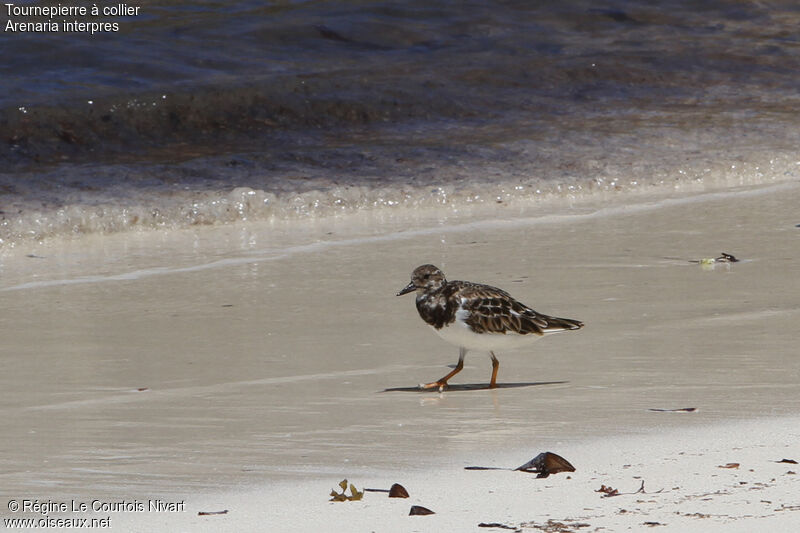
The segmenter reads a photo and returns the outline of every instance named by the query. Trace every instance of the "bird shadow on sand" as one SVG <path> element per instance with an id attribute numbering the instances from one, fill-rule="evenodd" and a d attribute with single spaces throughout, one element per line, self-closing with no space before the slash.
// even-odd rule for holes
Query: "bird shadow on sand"
<path id="1" fill-rule="evenodd" d="M 444 392 L 451 392 L 474 391 L 504 389 L 519 388 L 536 386 L 565 384 L 569 382 L 565 381 L 548 381 L 546 382 L 527 382 L 505 383 L 497 383 L 495 389 L 491 389 L 488 383 L 449 384 Z M 377 392 L 405 392 L 428 393 L 439 393 L 437 388 L 424 389 L 417 386 L 413 387 L 402 387 L 388 388 Z"/>

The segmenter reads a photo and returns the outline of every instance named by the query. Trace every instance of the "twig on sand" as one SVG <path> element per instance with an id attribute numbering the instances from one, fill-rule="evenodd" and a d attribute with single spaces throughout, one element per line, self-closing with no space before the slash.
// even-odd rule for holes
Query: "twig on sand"
<path id="1" fill-rule="evenodd" d="M 495 528 L 511 530 L 517 531 L 521 531 L 521 529 L 516 527 L 500 523 L 492 522 L 494 523 L 482 523 L 484 522 L 478 524 L 478 527 L 487 528 Z"/>

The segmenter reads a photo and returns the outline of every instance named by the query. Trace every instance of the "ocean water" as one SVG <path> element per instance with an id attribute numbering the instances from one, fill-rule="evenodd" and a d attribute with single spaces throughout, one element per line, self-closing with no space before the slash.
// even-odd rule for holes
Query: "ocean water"
<path id="1" fill-rule="evenodd" d="M 569 202 L 580 196 L 756 184 L 797 179 L 800 95 L 800 7 L 794 2 L 689 1 L 460 2 L 160 2 L 145 0 L 125 5 L 136 9 L 133 15 L 31 17 L 22 9 L 47 3 L 23 1 L 2 9 L 0 47 L 0 248 L 52 237 L 156 228 L 178 228 L 235 221 L 326 217 L 374 209 L 391 211 L 399 207 L 457 210 L 465 205 L 531 205 L 542 199 Z M 63 22 L 114 23 L 113 31 L 64 31 Z M 22 31 L 18 23 L 58 22 L 59 31 Z"/>

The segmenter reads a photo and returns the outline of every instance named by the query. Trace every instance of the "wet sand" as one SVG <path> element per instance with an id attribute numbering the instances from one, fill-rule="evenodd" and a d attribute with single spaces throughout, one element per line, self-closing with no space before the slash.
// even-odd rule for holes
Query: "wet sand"
<path id="1" fill-rule="evenodd" d="M 586 490 L 602 483 L 636 491 L 634 471 L 647 473 L 647 490 L 670 489 L 653 504 L 637 503 L 645 517 L 660 504 L 663 513 L 684 512 L 678 487 L 692 482 L 692 494 L 726 490 L 744 525 L 767 515 L 770 524 L 799 523 L 797 508 L 775 511 L 780 505 L 797 506 L 790 465 L 770 463 L 783 455 L 800 460 L 795 417 L 800 411 L 800 363 L 796 346 L 800 301 L 798 261 L 800 186 L 786 185 L 605 208 L 584 205 L 550 214 L 497 208 L 503 218 L 472 223 L 451 214 L 444 222 L 428 214 L 415 225 L 400 218 L 328 221 L 298 230 L 267 223 L 166 233 L 152 232 L 56 242 L 3 254 L 0 321 L 3 332 L 0 407 L 4 420 L 0 479 L 9 497 L 58 501 L 185 500 L 184 512 L 111 513 L 111 524 L 124 530 L 251 529 L 309 530 L 311 514 L 326 528 L 346 525 L 355 531 L 472 528 L 477 509 L 486 509 L 485 521 L 516 525 L 546 517 L 589 522 L 632 507 L 632 496 L 604 499 Z M 457 360 L 457 350 L 432 334 L 417 316 L 412 296 L 395 298 L 416 265 L 434 262 L 449 276 L 501 286 L 538 311 L 583 320 L 586 328 L 546 338 L 527 349 L 500 354 L 499 390 L 484 390 L 492 369 L 486 354 L 471 353 L 448 393 L 415 391 L 416 384 L 440 377 Z M 579 468 L 571 477 L 518 481 L 519 472 L 463 472 L 465 465 L 516 466 L 547 449 L 563 455 Z M 357 485 L 414 481 L 413 502 L 385 503 L 381 495 L 368 494 L 363 502 L 327 503 L 327 492 L 345 476 Z M 770 483 L 770 505 L 756 508 L 757 492 L 745 493 L 738 481 Z M 724 250 L 742 259 L 740 263 L 705 268 L 689 260 L 718 256 Z M 409 526 L 406 506 L 429 503 L 438 514 Z M 726 510 L 703 507 L 701 527 L 724 526 Z M 216 501 L 231 512 L 224 516 L 196 517 Z M 673 469 L 681 451 L 692 457 L 683 471 Z M 531 499 L 531 516 L 510 500 Z M 697 407 L 691 414 L 649 410 Z M 739 469 L 716 469 L 721 461 L 742 463 Z M 444 496 L 465 486 L 465 499 Z"/>

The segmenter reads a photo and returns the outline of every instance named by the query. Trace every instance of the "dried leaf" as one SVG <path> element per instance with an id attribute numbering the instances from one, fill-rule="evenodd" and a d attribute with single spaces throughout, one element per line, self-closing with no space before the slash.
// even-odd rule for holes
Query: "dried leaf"
<path id="1" fill-rule="evenodd" d="M 351 496 L 348 497 L 348 500 L 353 501 L 357 501 L 362 499 L 364 494 L 364 492 L 362 491 L 358 491 L 355 486 L 354 486 L 351 482 L 350 487 Z"/>
<path id="2" fill-rule="evenodd" d="M 740 465 L 739 463 L 728 463 L 724 465 L 719 465 L 718 468 L 733 469 L 738 469 Z"/>
<path id="3" fill-rule="evenodd" d="M 618 490 L 613 488 L 613 487 L 602 484 L 600 488 L 594 492 L 603 493 L 603 497 L 619 496 L 620 494 Z"/>
<path id="4" fill-rule="evenodd" d="M 435 514 L 435 512 L 431 511 L 431 510 L 421 506 L 414 505 L 410 509 L 409 515 L 428 515 Z"/>
<path id="5" fill-rule="evenodd" d="M 575 468 L 564 458 L 552 452 L 543 452 L 530 461 L 516 468 L 515 471 L 538 472 L 538 478 L 545 478 L 552 474 L 563 472 L 574 472 Z"/>
<path id="6" fill-rule="evenodd" d="M 358 491 L 353 484 L 349 484 L 350 492 L 350 496 L 347 496 L 345 492 L 348 486 L 347 480 L 346 479 L 339 483 L 339 486 L 343 492 L 339 493 L 335 489 L 330 492 L 331 500 L 329 501 L 357 501 L 363 498 L 364 491 Z"/>
<path id="7" fill-rule="evenodd" d="M 401 485 L 396 483 L 391 486 L 389 493 L 389 498 L 408 498 L 409 496 L 408 491 Z"/>
<path id="8" fill-rule="evenodd" d="M 785 458 L 779 461 L 775 461 L 778 463 L 799 464 L 798 463 L 797 461 L 792 459 L 787 459 Z"/>

